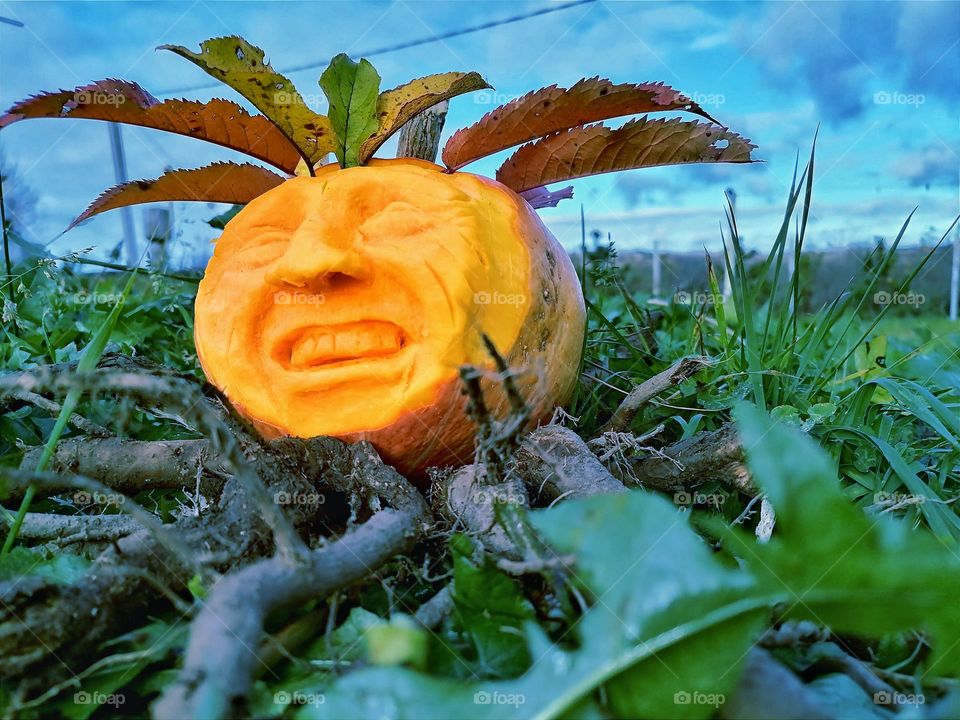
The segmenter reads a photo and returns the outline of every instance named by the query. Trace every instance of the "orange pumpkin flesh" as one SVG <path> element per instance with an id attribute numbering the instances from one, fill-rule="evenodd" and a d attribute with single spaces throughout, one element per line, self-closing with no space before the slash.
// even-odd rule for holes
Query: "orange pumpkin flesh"
<path id="1" fill-rule="evenodd" d="M 576 382 L 583 337 L 584 304 L 570 259 L 524 200 L 495 181 L 462 172 L 448 174 L 432 163 L 402 158 L 344 170 L 328 165 L 312 177 L 296 177 L 255 199 L 228 223 L 209 262 L 196 299 L 195 340 L 199 359 L 210 381 L 267 437 L 332 435 L 350 441 L 367 439 L 402 472 L 417 476 L 427 467 L 471 461 L 475 429 L 466 416 L 457 369 L 464 364 L 491 365 L 480 336 L 485 332 L 513 368 L 526 370 L 517 381 L 533 413 L 531 423 L 543 421 L 568 398 Z M 487 401 L 496 416 L 505 416 L 508 405 L 496 383 L 487 383 Z"/>

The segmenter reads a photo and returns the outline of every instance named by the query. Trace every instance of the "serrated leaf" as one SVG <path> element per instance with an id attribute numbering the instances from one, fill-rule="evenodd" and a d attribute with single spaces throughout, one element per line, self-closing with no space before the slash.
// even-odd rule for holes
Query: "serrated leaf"
<path id="1" fill-rule="evenodd" d="M 760 546 L 740 535 L 733 536 L 738 551 L 765 585 L 790 593 L 783 611 L 787 617 L 812 619 L 837 631 L 877 635 L 908 629 L 924 629 L 932 637 L 933 655 L 925 669 L 936 675 L 960 673 L 960 608 L 955 601 L 960 592 L 960 558 L 936 538 L 888 516 L 869 516 L 848 501 L 841 489 L 832 460 L 806 434 L 772 421 L 753 406 L 740 406 L 735 414 L 753 478 L 762 486 L 778 513 L 772 541 Z"/>
<path id="2" fill-rule="evenodd" d="M 455 133 L 445 145 L 442 155 L 445 165 L 451 170 L 456 170 L 473 161 L 531 140 L 563 130 L 603 120 L 630 115 L 662 111 L 685 110 L 713 120 L 700 106 L 684 95 L 663 83 L 615 84 L 608 80 L 595 77 L 581 80 L 567 90 L 554 85 L 535 91 L 492 110 L 476 123 Z"/>
<path id="3" fill-rule="evenodd" d="M 215 163 L 201 168 L 168 171 L 158 179 L 133 181 L 109 189 L 100 196 L 79 216 L 70 224 L 69 229 L 93 216 L 109 210 L 136 204 L 165 201 L 196 201 L 244 204 L 284 182 L 285 178 L 259 166 L 249 164 Z"/>
<path id="4" fill-rule="evenodd" d="M 335 153 L 342 168 L 352 167 L 361 164 L 360 146 L 378 130 L 377 103 L 381 77 L 367 60 L 353 61 L 345 54 L 341 53 L 333 58 L 330 64 L 321 76 L 319 83 L 329 102 L 329 118 L 335 137 Z"/>
<path id="5" fill-rule="evenodd" d="M 106 79 L 70 90 L 40 94 L 14 104 L 0 119 L 0 130 L 24 119 L 45 118 L 92 119 L 140 126 L 200 139 L 250 155 L 292 174 L 300 158 L 297 148 L 267 117 L 249 114 L 237 103 L 216 98 L 206 103 L 175 99 L 161 102 L 136 83 L 111 79 Z"/>
<path id="6" fill-rule="evenodd" d="M 263 51 L 237 35 L 206 40 L 200 44 L 200 53 L 175 45 L 161 45 L 160 49 L 169 50 L 189 60 L 214 77 L 236 90 L 277 126 L 282 133 L 295 145 L 310 168 L 335 149 L 335 142 L 328 118 L 311 110 L 290 80 L 275 71 L 265 59 Z"/>
<path id="7" fill-rule="evenodd" d="M 646 167 L 705 162 L 724 162 L 739 163 L 752 162 L 751 151 L 757 146 L 729 130 L 713 124 L 678 120 L 654 120 L 644 117 L 627 123 L 616 130 L 599 124 L 566 130 L 521 147 L 497 170 L 496 179 L 518 193 L 543 185 L 602 173 Z"/>
<path id="8" fill-rule="evenodd" d="M 361 145 L 360 154 L 361 163 L 366 162 L 386 140 L 417 114 L 439 103 L 459 95 L 491 87 L 478 73 L 447 72 L 419 78 L 380 94 L 377 100 L 377 108 L 376 112 L 379 124 L 378 130 Z"/>

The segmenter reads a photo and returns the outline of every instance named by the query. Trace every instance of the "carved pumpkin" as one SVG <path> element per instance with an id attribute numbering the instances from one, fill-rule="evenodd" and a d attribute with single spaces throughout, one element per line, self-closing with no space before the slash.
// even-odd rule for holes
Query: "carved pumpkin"
<path id="1" fill-rule="evenodd" d="M 206 376 L 268 437 L 333 435 L 347 440 L 367 439 L 404 472 L 415 474 L 429 466 L 465 462 L 473 455 L 474 427 L 466 416 L 457 369 L 463 364 L 490 365 L 480 334 L 486 333 L 512 367 L 526 369 L 517 381 L 532 410 L 532 422 L 547 420 L 557 405 L 566 401 L 575 385 L 583 339 L 584 305 L 578 281 L 567 255 L 522 197 L 495 181 L 467 173 L 448 174 L 432 163 L 405 158 L 345 169 L 332 165 L 319 169 L 314 177 L 293 178 L 253 200 L 228 223 L 208 266 L 196 300 L 195 341 Z M 506 399 L 491 394 L 491 408 L 501 415 L 507 412 Z"/>
<path id="2" fill-rule="evenodd" d="M 572 189 L 547 190 L 547 185 L 581 177 L 636 168 L 698 162 L 752 162 L 753 144 L 717 122 L 689 97 L 661 83 L 616 84 L 596 76 L 563 89 L 553 84 L 503 104 L 449 138 L 441 155 L 446 168 L 408 158 L 392 161 L 371 159 L 387 139 L 432 105 L 491 86 L 476 72 L 436 73 L 381 92 L 379 75 L 369 62 L 336 55 L 319 80 L 329 106 L 325 116 L 310 109 L 291 81 L 270 67 L 262 50 L 237 36 L 204 40 L 198 53 L 182 46 L 164 46 L 242 94 L 263 115 L 252 115 L 232 101 L 158 100 L 137 84 L 114 79 L 26 98 L 0 117 L 0 129 L 27 118 L 85 118 L 137 125 L 198 138 L 242 152 L 279 169 L 282 175 L 257 165 L 225 163 L 169 172 L 154 180 L 125 183 L 103 193 L 71 226 L 110 209 L 141 203 L 184 200 L 248 204 L 227 225 L 198 290 L 195 321 L 196 350 L 208 377 L 267 437 L 333 435 L 348 440 L 369 438 L 386 458 L 406 473 L 419 473 L 427 466 L 469 461 L 475 435 L 458 385 L 461 365 L 490 365 L 481 337 L 486 333 L 511 368 L 524 371 L 517 383 L 531 409 L 531 425 L 546 418 L 568 398 L 575 384 L 584 331 L 584 301 L 569 259 L 532 210 L 572 196 Z M 457 171 L 471 162 L 517 147 L 496 172 L 497 181 Z M 601 120 L 682 109 L 709 121 L 653 120 L 645 115 L 612 129 Z M 497 383 L 488 383 L 486 405 L 502 417 L 508 408 Z M 339 164 L 317 166 L 332 152 Z"/>

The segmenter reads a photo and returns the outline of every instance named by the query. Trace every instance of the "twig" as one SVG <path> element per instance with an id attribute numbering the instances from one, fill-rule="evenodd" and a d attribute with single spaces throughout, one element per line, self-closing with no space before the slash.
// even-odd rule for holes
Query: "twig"
<path id="1" fill-rule="evenodd" d="M 414 619 L 424 627 L 430 630 L 435 630 L 452 611 L 454 606 L 452 583 L 447 585 L 420 606 L 414 614 Z"/>
<path id="2" fill-rule="evenodd" d="M 208 440 L 138 441 L 115 438 L 103 439 L 68 439 L 60 442 L 48 466 L 51 471 L 63 473 L 75 473 L 96 479 L 115 490 L 132 495 L 145 490 L 158 489 L 178 489 L 195 486 L 198 469 L 203 471 L 202 491 L 210 496 L 218 492 L 227 474 L 223 463 L 218 457 L 212 457 Z M 21 468 L 34 468 L 42 447 L 28 449 L 21 462 Z M 70 486 L 59 488 L 53 483 L 45 488 L 48 493 L 56 493 Z"/>
<path id="3" fill-rule="evenodd" d="M 56 415 L 62 410 L 62 406 L 58 403 L 48 399 L 39 394 L 23 390 L 18 390 L 10 393 L 9 397 L 27 403 Z M 71 425 L 82 432 L 95 437 L 109 437 L 113 434 L 107 429 L 86 419 L 78 413 L 72 413 L 68 420 Z"/>
<path id="4" fill-rule="evenodd" d="M 260 479 L 250 466 L 239 445 L 236 437 L 203 398 L 197 399 L 198 392 L 193 384 L 176 377 L 157 377 L 149 374 L 116 372 L 99 368 L 89 373 L 71 373 L 65 376 L 61 373 L 39 370 L 0 377 L 0 397 L 22 390 L 34 392 L 62 392 L 78 387 L 87 392 L 108 392 L 142 398 L 179 408 L 184 417 L 193 418 L 196 426 L 205 430 L 209 435 L 212 446 L 258 506 L 274 534 L 274 540 L 282 553 L 293 557 L 306 553 L 306 547 L 278 506 L 271 500 Z"/>
<path id="5" fill-rule="evenodd" d="M 666 370 L 648 379 L 632 390 L 624 399 L 608 421 L 601 429 L 600 433 L 611 432 L 624 432 L 628 431 L 633 420 L 640 409 L 654 397 L 669 388 L 679 384 L 688 379 L 705 367 L 709 365 L 709 359 L 702 357 L 692 357 L 682 359 Z"/>
<path id="6" fill-rule="evenodd" d="M 119 494 L 100 482 L 77 474 L 67 475 L 59 475 L 54 473 L 18 470 L 7 468 L 0 468 L 0 476 L 9 487 L 26 487 L 32 485 L 39 487 L 49 484 L 61 487 L 66 483 L 74 488 L 85 491 L 92 496 L 113 497 L 115 506 L 137 521 L 141 527 L 146 528 L 159 543 L 186 566 L 199 573 L 202 569 L 197 562 L 194 553 L 154 515 L 129 498 Z"/>
<path id="7" fill-rule="evenodd" d="M 284 607 L 320 598 L 368 576 L 393 557 L 409 548 L 427 529 L 429 515 L 426 505 L 415 489 L 395 471 L 381 464 L 374 474 L 363 474 L 364 465 L 368 470 L 375 453 L 367 444 L 361 444 L 357 451 L 351 448 L 358 470 L 351 478 L 354 483 L 380 496 L 393 507 L 376 512 L 367 522 L 350 531 L 340 539 L 308 554 L 299 564 L 292 564 L 280 557 L 259 561 L 221 579 L 213 589 L 194 622 L 184 664 L 177 681 L 169 686 L 155 708 L 155 717 L 163 718 L 203 717 L 216 718 L 230 715 L 237 704 L 246 698 L 256 668 L 261 661 L 252 649 L 259 646 L 265 618 L 272 612 Z"/>
<path id="8" fill-rule="evenodd" d="M 143 527 L 136 519 L 122 515 L 59 515 L 44 513 L 28 513 L 20 530 L 20 536 L 27 539 L 46 541 L 56 540 L 61 546 L 81 542 L 97 542 L 112 541 L 130 534 Z"/>
<path id="9" fill-rule="evenodd" d="M 556 556 L 524 561 L 516 561 L 505 558 L 498 559 L 496 563 L 499 569 L 512 575 L 539 574 L 550 570 L 567 569 L 573 566 L 576 560 L 575 556 L 566 555 L 564 556 Z"/>

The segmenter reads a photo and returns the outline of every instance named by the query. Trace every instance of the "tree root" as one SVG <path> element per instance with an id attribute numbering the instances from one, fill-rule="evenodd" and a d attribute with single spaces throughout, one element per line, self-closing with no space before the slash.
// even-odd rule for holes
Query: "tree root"
<path id="1" fill-rule="evenodd" d="M 666 370 L 648 379 L 632 390 L 624 399 L 608 421 L 601 429 L 600 433 L 613 432 L 628 432 L 632 422 L 639 410 L 654 397 L 669 388 L 681 383 L 694 375 L 709 364 L 709 359 L 702 357 L 693 357 L 682 359 Z"/>
<path id="2" fill-rule="evenodd" d="M 207 440 L 137 441 L 118 438 L 100 439 L 66 439 L 59 443 L 48 465 L 49 470 L 59 473 L 74 473 L 96 479 L 110 488 L 129 495 L 145 490 L 194 488 L 199 470 L 201 474 L 201 491 L 204 495 L 213 496 L 220 491 L 225 477 L 225 468 L 218 458 L 210 456 L 211 451 Z M 36 466 L 44 448 L 36 447 L 25 452 L 20 468 L 30 469 Z M 51 494 L 57 494 L 70 488 L 49 486 L 44 489 Z M 11 499 L 20 499 L 15 493 Z"/>
<path id="3" fill-rule="evenodd" d="M 408 549 L 428 528 L 429 514 L 426 504 L 414 488 L 396 472 L 382 464 L 373 469 L 378 458 L 368 445 L 363 444 L 346 449 L 354 458 L 357 471 L 347 476 L 353 481 L 339 490 L 363 490 L 386 501 L 390 507 L 377 512 L 363 524 L 349 531 L 341 539 L 312 552 L 298 563 L 279 556 L 262 560 L 224 577 L 216 584 L 192 626 L 191 637 L 184 664 L 177 681 L 168 688 L 154 709 L 157 718 L 216 717 L 232 714 L 245 700 L 260 659 L 252 649 L 258 647 L 266 618 L 273 611 L 312 599 L 321 599 L 336 590 L 366 577 L 392 558 Z"/>

